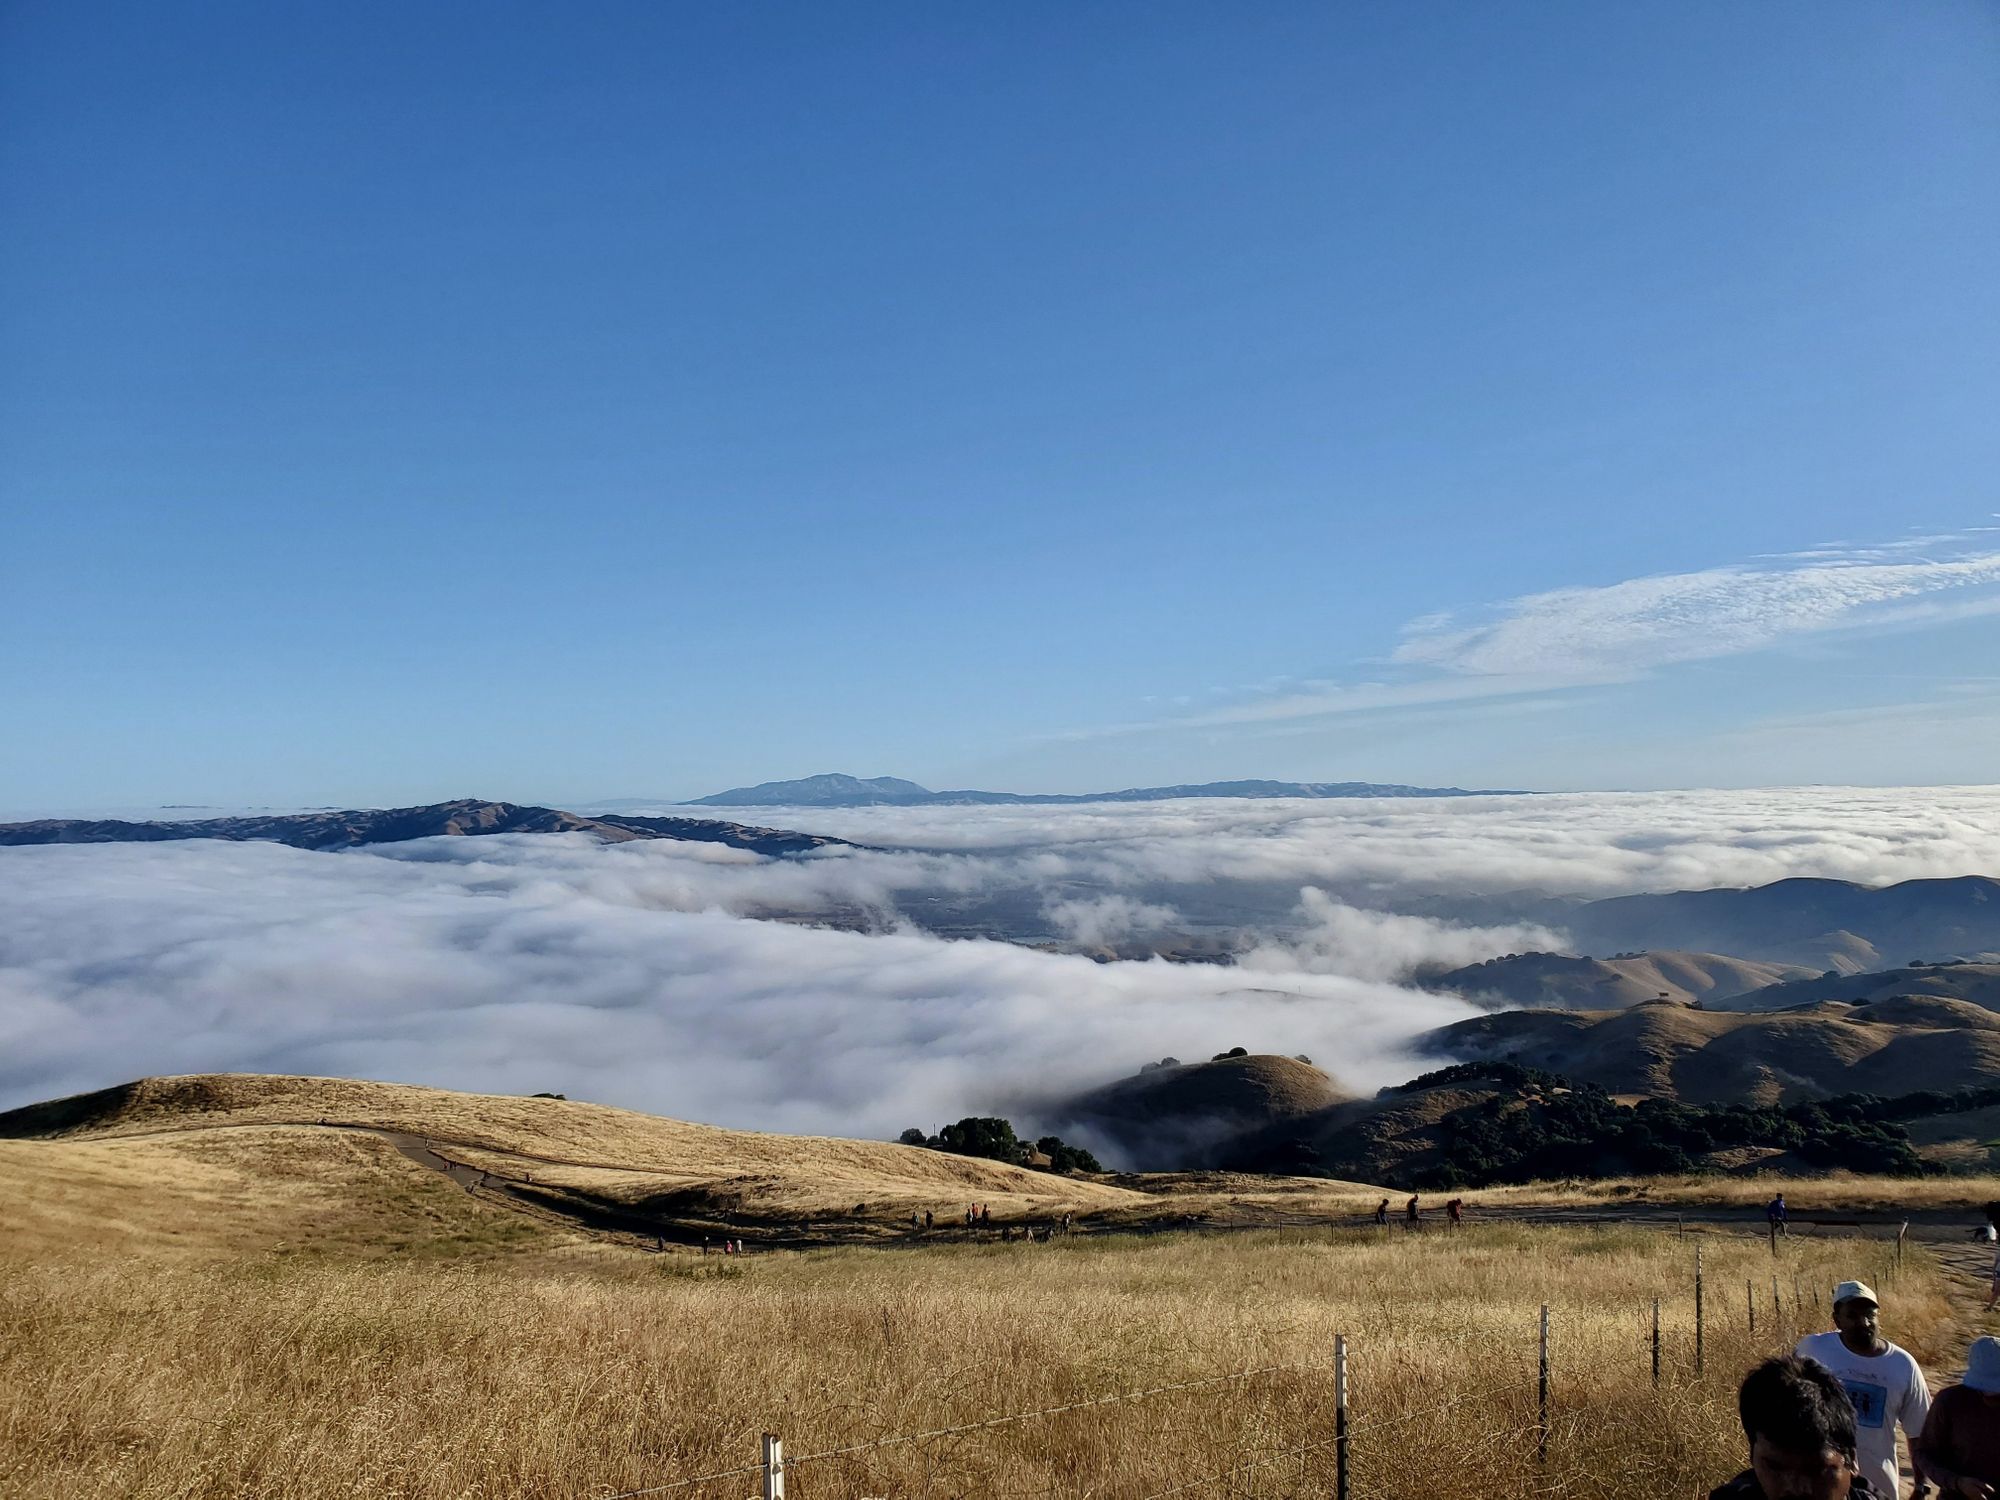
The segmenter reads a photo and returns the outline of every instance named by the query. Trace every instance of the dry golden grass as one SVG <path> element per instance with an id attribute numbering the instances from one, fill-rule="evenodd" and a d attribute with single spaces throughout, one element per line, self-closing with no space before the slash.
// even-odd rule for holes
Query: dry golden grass
<path id="1" fill-rule="evenodd" d="M 1209 1175 L 1144 1180 L 1145 1192 L 884 1145 L 733 1133 L 576 1104 L 285 1079 L 200 1079 L 143 1084 L 80 1134 L 0 1144 L 0 1494 L 25 1500 L 128 1495 L 154 1500 L 595 1496 L 750 1464 L 764 1429 L 787 1438 L 793 1498 L 1282 1496 L 1324 1493 L 1332 1472 L 1332 1335 L 1353 1337 L 1356 1496 L 1697 1495 L 1739 1465 L 1732 1385 L 1746 1363 L 1823 1322 L 1810 1297 L 1851 1274 L 1882 1280 L 1892 1248 L 1885 1240 L 1794 1240 L 1777 1261 L 1751 1236 L 1505 1223 L 1508 1210 L 1763 1202 L 1769 1181 L 1543 1185 L 1470 1195 L 1482 1219 L 1463 1233 L 1340 1228 L 813 1251 L 730 1258 L 621 1251 L 485 1193 L 469 1193 L 354 1125 L 470 1142 L 450 1154 L 619 1199 L 686 1182 L 773 1216 L 815 1217 L 866 1200 L 877 1217 L 983 1197 L 1005 1218 L 1072 1204 L 1096 1223 L 1189 1212 L 1217 1219 L 1366 1213 L 1380 1193 L 1350 1184 Z M 1796 1212 L 1881 1202 L 1944 1205 L 2000 1197 L 2000 1183 L 1849 1180 L 1785 1184 Z M 1892 1334 L 1934 1364 L 1957 1338 L 1934 1263 L 1918 1252 L 1888 1292 Z M 1269 1373 L 830 1458 L 825 1449 L 1271 1365 Z M 1556 1410 L 1546 1468 L 1534 1462 L 1534 1326 L 1542 1302 L 1554 1308 Z M 1701 1243 L 1710 1274 L 1709 1372 L 1691 1375 L 1692 1255 Z M 1665 1303 L 1666 1381 L 1652 1386 L 1646 1339 L 1653 1297 Z M 702 1500 L 740 1500 L 754 1485 L 744 1474 L 679 1491 Z M 1758 1336 L 1746 1329 L 1745 1283 L 1759 1304 Z"/>
<path id="2" fill-rule="evenodd" d="M 1912 1178 L 1833 1172 L 1809 1178 L 1689 1176 L 1578 1181 L 1483 1189 L 1466 1195 L 1469 1199 L 1496 1207 L 1679 1206 L 1759 1208 L 1782 1190 L 1793 1217 L 1836 1216 L 1860 1212 L 1885 1215 L 1903 1211 L 1975 1210 L 2000 1198 L 2000 1176 L 1988 1175 Z"/>
<path id="3" fill-rule="evenodd" d="M 0 1492 L 24 1500 L 127 1495 L 153 1500 L 598 1496 L 752 1463 L 760 1431 L 781 1432 L 793 1456 L 1101 1395 L 1279 1364 L 1307 1367 L 799 1465 L 788 1478 L 796 1500 L 958 1496 L 1147 1497 L 1174 1488 L 1197 1497 L 1318 1495 L 1331 1487 L 1332 1335 L 1353 1340 L 1356 1496 L 1696 1495 L 1740 1466 L 1732 1385 L 1745 1364 L 1822 1322 L 1791 1290 L 1881 1268 L 1885 1244 L 1788 1246 L 1778 1268 L 1785 1311 L 1771 1314 L 1769 1253 L 1749 1238 L 1611 1229 L 1484 1228 L 1463 1232 L 1117 1237 L 1029 1245 L 828 1251 L 733 1259 L 578 1250 L 444 1264 L 248 1256 L 210 1266 L 15 1256 L 0 1264 Z M 1935 1363 L 1952 1331 L 1935 1269 L 1918 1256 L 1885 1296 L 1896 1338 Z M 1535 1319 L 1543 1301 L 1554 1308 L 1555 1419 L 1546 1469 L 1534 1463 Z M 1691 1376 L 1691 1258 L 1703 1243 L 1711 1293 L 1707 1378 Z M 1666 1303 L 1667 1380 L 1652 1387 L 1646 1334 L 1655 1295 Z M 705 1500 L 741 1500 L 755 1485 L 743 1474 L 679 1492 Z M 1758 1288 L 1759 1333 L 1745 1330 L 1744 1282 Z"/>
<path id="4" fill-rule="evenodd" d="M 0 1253 L 30 1257 L 223 1256 L 282 1248 L 292 1253 L 453 1255 L 567 1241 L 574 1237 L 488 1200 L 475 1199 L 374 1136 L 340 1131 L 254 1128 L 135 1139 L 0 1141 L 0 1201 L 7 1204 Z"/>
<path id="5" fill-rule="evenodd" d="M 825 1215 L 867 1200 L 933 1204 L 971 1198 L 993 1202 L 996 1212 L 1054 1201 L 1109 1208 L 1144 1203 L 1143 1195 L 1083 1179 L 1064 1179 L 1018 1167 L 881 1142 L 730 1130 L 581 1102 L 470 1094 L 364 1081 L 250 1075 L 209 1075 L 142 1080 L 107 1110 L 70 1133 L 100 1140 L 251 1124 L 339 1124 L 406 1132 L 445 1143 L 534 1156 L 573 1166 L 665 1174 L 681 1180 L 784 1179 L 800 1197 L 797 1210 Z M 808 1201 L 805 1184 L 820 1185 Z"/>

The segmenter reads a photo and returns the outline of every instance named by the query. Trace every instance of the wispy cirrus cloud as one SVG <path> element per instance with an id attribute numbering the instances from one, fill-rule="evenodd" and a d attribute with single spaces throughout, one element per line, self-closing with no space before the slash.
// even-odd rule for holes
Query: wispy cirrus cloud
<path id="1" fill-rule="evenodd" d="M 1929 533 L 1881 543 L 1830 543 L 1746 563 L 1545 591 L 1503 601 L 1472 613 L 1435 612 L 1410 620 L 1389 659 L 1349 678 L 1286 680 L 1243 690 L 1234 700 L 1140 721 L 1083 729 L 1050 738 L 1085 739 L 1178 729 L 1220 728 L 1353 714 L 1399 712 L 1503 698 L 1544 697 L 1635 680 L 1678 664 L 1744 655 L 1842 631 L 1906 629 L 2000 611 L 2000 528 L 1981 526 L 1950 533 Z"/>
<path id="2" fill-rule="evenodd" d="M 1509 601 L 1488 621 L 1457 628 L 1451 622 L 1425 621 L 1409 632 L 1393 658 L 1401 664 L 1445 670 L 1460 677 L 1590 682 L 1626 679 L 1662 666 L 1749 653 L 1820 632 L 1906 623 L 1916 606 L 1933 619 L 1948 600 L 1953 614 L 1999 608 L 2000 551 L 1962 551 L 1955 555 L 1910 559 L 1879 549 L 1856 549 L 1787 566 L 1733 566 L 1549 591 Z"/>

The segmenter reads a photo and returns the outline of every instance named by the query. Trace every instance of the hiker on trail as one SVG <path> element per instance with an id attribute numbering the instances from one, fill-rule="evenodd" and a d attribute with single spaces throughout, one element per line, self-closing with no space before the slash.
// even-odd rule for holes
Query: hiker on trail
<path id="1" fill-rule="evenodd" d="M 1375 1212 L 1375 1223 L 1386 1226 L 1389 1222 L 1390 1199 L 1386 1197 L 1380 1201 Z"/>
<path id="2" fill-rule="evenodd" d="M 927 1232 L 933 1228 L 934 1222 L 933 1212 L 929 1209 L 925 1209 L 923 1215 L 923 1228 Z"/>
<path id="3" fill-rule="evenodd" d="M 1788 1211 L 1783 1194 L 1780 1191 L 1766 1207 L 1766 1217 L 1771 1233 L 1775 1235 L 1787 1233 Z"/>
<path id="4" fill-rule="evenodd" d="M 1938 1485 L 1943 1496 L 1963 1496 L 1970 1500 L 1991 1500 L 2000 1493 L 2000 1339 L 1981 1337 L 1971 1344 L 1965 1376 L 1958 1384 L 1942 1388 L 1931 1406 L 1929 1416 L 1912 1447 L 1912 1460 L 1922 1474 Z"/>
<path id="5" fill-rule="evenodd" d="M 1446 1209 L 1451 1225 L 1455 1228 L 1462 1227 L 1462 1216 L 1463 1200 L 1455 1197 L 1447 1201 Z"/>
<path id="6" fill-rule="evenodd" d="M 1739 1387 L 1738 1411 L 1749 1449 L 1750 1468 L 1711 1492 L 1708 1500 L 1893 1500 L 1895 1490 L 1883 1494 L 1857 1461 L 1855 1414 L 1839 1383 L 1825 1368 L 1811 1361 L 1792 1356 L 1769 1360 L 1751 1370 Z"/>
<path id="7" fill-rule="evenodd" d="M 1846 1391 L 1854 1410 L 1858 1461 L 1874 1492 L 1893 1500 L 1899 1494 L 1896 1431 L 1899 1422 L 1911 1442 L 1923 1429 L 1931 1402 L 1925 1375 L 1911 1355 L 1879 1333 L 1879 1299 L 1867 1284 L 1850 1280 L 1833 1288 L 1834 1331 L 1801 1337 L 1794 1352 L 1799 1358 L 1812 1360 L 1832 1374 Z"/>
<path id="8" fill-rule="evenodd" d="M 1066 1211 L 1062 1217 L 1062 1232 L 1066 1237 L 1072 1234 L 1073 1230 L 1073 1215 Z"/>
<path id="9" fill-rule="evenodd" d="M 1406 1219 L 1409 1225 L 1415 1226 L 1420 1222 L 1419 1199 L 1417 1195 L 1412 1195 L 1406 1205 Z"/>
<path id="10" fill-rule="evenodd" d="M 980 1222 L 983 1226 L 990 1227 L 992 1222 L 990 1208 L 990 1204 L 985 1204 L 980 1206 Z"/>
<path id="11" fill-rule="evenodd" d="M 912 1234 L 919 1232 L 921 1228 L 921 1217 L 917 1210 L 913 1210 L 910 1215 Z"/>
<path id="12" fill-rule="evenodd" d="M 710 1237 L 704 1234 L 702 1241 L 702 1256 L 708 1256 L 711 1250 Z"/>

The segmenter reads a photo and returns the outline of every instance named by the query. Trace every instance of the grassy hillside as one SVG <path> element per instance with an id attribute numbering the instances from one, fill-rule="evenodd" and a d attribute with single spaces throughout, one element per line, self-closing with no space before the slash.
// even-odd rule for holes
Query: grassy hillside
<path id="1" fill-rule="evenodd" d="M 151 1079 L 0 1115 L 0 1136 L 112 1141 L 165 1130 L 181 1132 L 253 1125 L 353 1126 L 407 1133 L 444 1146 L 531 1158 L 552 1172 L 558 1167 L 661 1175 L 681 1185 L 708 1183 L 784 1185 L 795 1213 L 831 1213 L 859 1202 L 940 1207 L 968 1199 L 994 1202 L 996 1209 L 1060 1202 L 1093 1209 L 1130 1206 L 1134 1194 L 1085 1179 L 1060 1177 L 1003 1164 L 881 1142 L 735 1131 L 576 1101 L 468 1094 L 364 1081 L 255 1075 L 208 1075 Z"/>
<path id="2" fill-rule="evenodd" d="M 452 1256 L 517 1250 L 574 1241 L 561 1227 L 467 1193 L 375 1137 L 331 1131 L 252 1127 L 168 1137 L 127 1139 L 0 1140 L 0 1201 L 7 1203 L 0 1253 L 35 1257 L 73 1254 L 151 1260 L 255 1254 Z"/>

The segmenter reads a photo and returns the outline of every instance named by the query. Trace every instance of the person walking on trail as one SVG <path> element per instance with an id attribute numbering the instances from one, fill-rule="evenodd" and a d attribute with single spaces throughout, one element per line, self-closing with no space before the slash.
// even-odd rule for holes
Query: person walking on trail
<path id="1" fill-rule="evenodd" d="M 1832 1374 L 1846 1392 L 1854 1409 L 1858 1460 L 1875 1492 L 1892 1500 L 1900 1494 L 1895 1430 L 1899 1424 L 1912 1443 L 1922 1430 L 1931 1405 L 1929 1389 L 1923 1371 L 1910 1354 L 1883 1336 L 1879 1328 L 1879 1300 L 1868 1284 L 1849 1280 L 1833 1288 L 1833 1317 L 1837 1330 L 1801 1337 L 1794 1351 L 1797 1357 L 1812 1360 Z M 1918 1491 L 1923 1492 L 1925 1483 L 1919 1470 Z"/>
<path id="2" fill-rule="evenodd" d="M 1969 1500 L 1991 1500 L 2000 1495 L 2000 1340 L 1989 1336 L 1976 1339 L 1969 1350 L 1966 1374 L 1959 1383 L 1940 1390 L 1930 1409 L 1928 1418 L 1912 1447 L 1912 1458 L 1922 1474 L 1938 1485 L 1942 1496 L 1962 1496 Z"/>
<path id="3" fill-rule="evenodd" d="M 1765 1211 L 1770 1232 L 1774 1235 L 1787 1234 L 1788 1212 L 1783 1193 L 1779 1192 L 1766 1206 Z"/>
<path id="4" fill-rule="evenodd" d="M 1462 1218 L 1463 1200 L 1455 1197 L 1447 1201 L 1445 1206 L 1451 1226 L 1455 1228 L 1462 1227 Z"/>
<path id="5" fill-rule="evenodd" d="M 923 1228 L 927 1233 L 934 1227 L 934 1217 L 932 1209 L 925 1209 L 923 1215 Z"/>
<path id="6" fill-rule="evenodd" d="M 1409 1225 L 1416 1226 L 1420 1223 L 1419 1200 L 1418 1195 L 1412 1195 L 1406 1205 L 1406 1220 Z"/>
<path id="7" fill-rule="evenodd" d="M 1858 1461 L 1855 1414 L 1839 1382 L 1823 1366 L 1792 1355 L 1769 1360 L 1750 1370 L 1739 1390 L 1738 1411 L 1749 1450 L 1750 1468 L 1711 1492 L 1708 1500 L 1893 1500 L 1894 1489 L 1884 1495 Z"/>
<path id="8" fill-rule="evenodd" d="M 1391 1200 L 1385 1196 L 1380 1202 L 1375 1212 L 1375 1223 L 1385 1226 L 1389 1223 L 1389 1213 Z"/>

